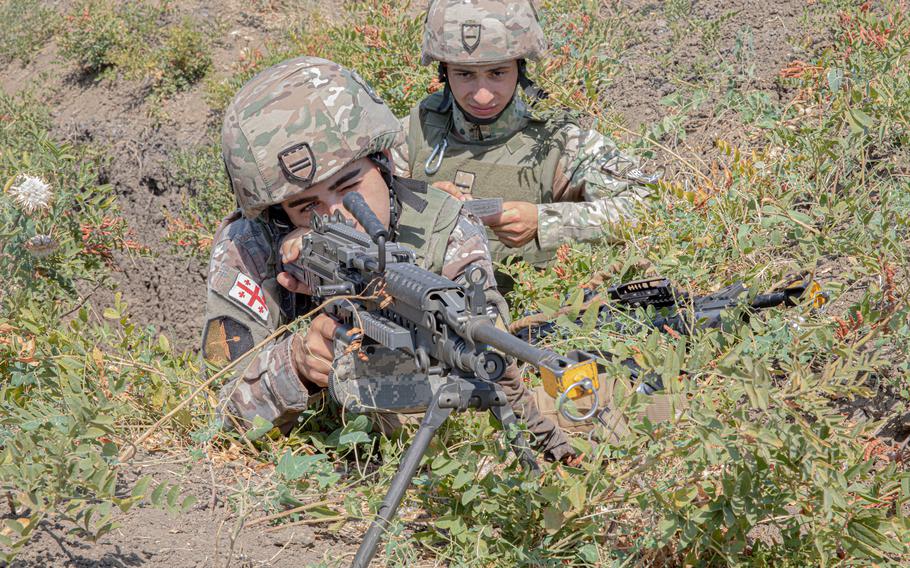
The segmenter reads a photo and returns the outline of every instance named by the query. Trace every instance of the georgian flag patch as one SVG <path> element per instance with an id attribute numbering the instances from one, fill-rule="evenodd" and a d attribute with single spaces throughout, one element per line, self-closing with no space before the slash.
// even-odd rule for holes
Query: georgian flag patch
<path id="1" fill-rule="evenodd" d="M 242 273 L 238 273 L 235 281 L 229 292 L 229 296 L 234 299 L 264 321 L 268 321 L 269 310 L 260 286 L 251 278 Z"/>

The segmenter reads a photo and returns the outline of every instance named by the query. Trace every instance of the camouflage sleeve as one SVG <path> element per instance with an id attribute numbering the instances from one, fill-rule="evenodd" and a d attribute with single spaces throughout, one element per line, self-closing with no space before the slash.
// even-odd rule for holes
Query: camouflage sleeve
<path id="1" fill-rule="evenodd" d="M 266 340 L 283 323 L 277 283 L 270 259 L 275 249 L 264 228 L 258 223 L 238 218 L 224 227 L 216 237 L 209 268 L 203 346 L 203 356 L 213 364 L 223 365 L 238 358 Z M 223 427 L 246 429 L 257 416 L 278 426 L 285 424 L 306 407 L 309 393 L 298 378 L 291 356 L 293 334 L 269 340 L 254 354 L 239 363 L 229 379 L 219 390 L 219 417 Z"/>
<path id="2" fill-rule="evenodd" d="M 411 172 L 409 166 L 409 153 L 408 149 L 407 136 L 409 129 L 410 116 L 408 115 L 400 119 L 401 125 L 401 129 L 391 150 L 394 169 L 394 175 L 411 179 Z"/>
<path id="3" fill-rule="evenodd" d="M 605 238 L 616 241 L 618 233 L 614 230 L 622 223 L 636 223 L 636 210 L 650 192 L 635 181 L 646 180 L 640 171 L 636 160 L 622 154 L 613 142 L 594 130 L 584 130 L 573 124 L 563 128 L 561 133 L 565 138 L 565 150 L 558 164 L 553 184 L 553 203 L 538 204 L 538 241 L 542 249 L 551 249 L 570 241 L 590 241 Z"/>
<path id="4" fill-rule="evenodd" d="M 499 328 L 507 331 L 510 317 L 507 304 L 496 288 L 494 273 L 485 230 L 480 221 L 471 214 L 462 213 L 449 239 L 443 266 L 443 276 L 461 283 L 465 283 L 464 273 L 467 267 L 473 264 L 483 269 L 487 275 L 486 284 L 487 311 L 496 321 Z M 532 394 L 524 383 L 517 364 L 513 361 L 506 370 L 504 377 L 499 381 L 515 414 L 526 426 L 532 437 L 533 445 L 550 459 L 559 460 L 574 453 L 564 432 L 550 419 L 542 415 Z"/>
<path id="5" fill-rule="evenodd" d="M 484 226 L 474 215 L 462 211 L 454 229 L 448 239 L 442 271 L 442 276 L 462 284 L 466 282 L 464 274 L 468 266 L 475 265 L 484 270 L 487 277 L 485 289 L 495 289 L 495 280 L 489 245 Z"/>

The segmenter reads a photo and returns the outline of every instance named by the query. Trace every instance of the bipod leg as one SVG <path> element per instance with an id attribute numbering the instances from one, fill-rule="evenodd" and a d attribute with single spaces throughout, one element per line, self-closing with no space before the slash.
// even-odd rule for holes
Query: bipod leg
<path id="1" fill-rule="evenodd" d="M 523 432 L 518 429 L 517 421 L 510 405 L 506 404 L 501 406 L 492 406 L 488 409 L 500 423 L 513 451 L 516 455 L 521 463 L 530 471 L 538 474 L 541 470 Z M 497 384 L 495 389 L 502 390 Z M 505 394 L 501 393 L 504 400 L 505 400 Z"/>
<path id="2" fill-rule="evenodd" d="M 444 408 L 440 407 L 440 396 L 448 389 L 442 388 L 437 394 L 428 408 L 411 444 L 405 453 L 389 489 L 352 562 L 352 568 L 366 568 L 374 556 L 380 539 L 384 535 L 402 500 L 431 441 L 437 431 L 455 409 L 451 406 Z"/>

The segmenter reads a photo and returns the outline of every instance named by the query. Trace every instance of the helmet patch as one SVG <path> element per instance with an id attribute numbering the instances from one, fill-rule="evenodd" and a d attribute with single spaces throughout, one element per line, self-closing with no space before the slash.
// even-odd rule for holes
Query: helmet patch
<path id="1" fill-rule="evenodd" d="M 315 158 L 309 144 L 305 142 L 294 145 L 278 153 L 278 160 L 283 171 L 290 178 L 304 183 L 308 186 L 312 183 L 316 170 L 316 165 Z"/>
<path id="2" fill-rule="evenodd" d="M 480 43 L 481 35 L 481 24 L 462 24 L 461 31 L 463 45 L 468 54 L 472 54 Z"/>

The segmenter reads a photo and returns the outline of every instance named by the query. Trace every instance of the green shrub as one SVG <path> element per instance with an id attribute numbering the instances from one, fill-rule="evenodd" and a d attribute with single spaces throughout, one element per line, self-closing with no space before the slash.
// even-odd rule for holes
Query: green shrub
<path id="1" fill-rule="evenodd" d="M 60 24 L 60 18 L 56 11 L 29 0 L 1 0 L 0 5 L 0 21 L 4 22 L 4 35 L 3 40 L 0 44 L 0 62 L 6 63 L 17 60 L 27 64 L 56 32 Z"/>
<path id="2" fill-rule="evenodd" d="M 210 52 L 210 44 L 205 33 L 198 29 L 192 20 L 184 19 L 182 23 L 169 29 L 163 45 L 157 52 L 158 70 L 159 76 L 157 89 L 163 93 L 168 94 L 187 89 L 203 78 L 211 67 L 212 63 Z"/>
<path id="3" fill-rule="evenodd" d="M 115 64 L 115 54 L 127 40 L 127 29 L 112 4 L 101 0 L 86 0 L 79 3 L 73 11 L 65 16 L 60 40 L 61 54 L 67 59 L 77 64 L 83 72 L 91 74 L 99 72 Z"/>

